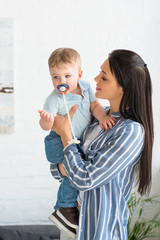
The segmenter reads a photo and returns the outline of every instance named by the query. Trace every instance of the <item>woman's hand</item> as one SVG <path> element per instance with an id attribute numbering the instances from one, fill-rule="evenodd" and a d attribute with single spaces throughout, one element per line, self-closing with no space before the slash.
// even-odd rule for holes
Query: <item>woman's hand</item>
<path id="1" fill-rule="evenodd" d="M 67 175 L 64 169 L 63 164 L 64 163 L 60 163 L 59 165 L 58 163 L 58 169 L 60 173 L 64 176 L 68 176 Z"/>
<path id="2" fill-rule="evenodd" d="M 54 123 L 52 129 L 54 131 L 59 135 L 60 135 L 64 148 L 67 144 L 68 146 L 68 140 L 69 142 L 72 138 L 72 135 L 70 126 L 69 122 L 68 117 L 67 115 L 63 116 L 62 116 L 58 114 L 57 114 L 54 120 Z M 71 109 L 69 113 L 71 120 L 78 106 L 76 105 L 74 105 Z"/>

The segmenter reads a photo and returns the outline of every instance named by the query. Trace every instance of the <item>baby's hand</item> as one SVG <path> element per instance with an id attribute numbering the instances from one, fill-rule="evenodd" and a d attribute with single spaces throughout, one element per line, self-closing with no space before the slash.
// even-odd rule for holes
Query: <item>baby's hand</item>
<path id="1" fill-rule="evenodd" d="M 115 123 L 116 119 L 114 117 L 108 116 L 107 115 L 103 117 L 99 122 L 99 123 L 103 130 L 104 128 L 107 132 L 108 130 L 108 126 L 111 130 L 114 125 L 115 127 Z"/>
<path id="2" fill-rule="evenodd" d="M 49 122 L 53 122 L 54 120 L 54 118 L 51 113 L 50 113 L 45 110 L 38 110 L 38 111 L 40 115 L 41 119 L 43 119 L 43 121 Z"/>

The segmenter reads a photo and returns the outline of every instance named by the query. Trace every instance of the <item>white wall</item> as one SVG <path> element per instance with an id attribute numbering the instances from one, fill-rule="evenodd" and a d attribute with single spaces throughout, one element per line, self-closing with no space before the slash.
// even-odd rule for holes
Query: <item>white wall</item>
<path id="1" fill-rule="evenodd" d="M 56 193 L 58 188 L 58 184 L 51 176 L 49 170 L 49 164 L 45 158 L 43 140 L 46 133 L 41 130 L 38 123 L 39 119 L 37 110 L 42 107 L 46 96 L 50 93 L 52 86 L 48 70 L 47 60 L 51 52 L 56 48 L 65 46 L 77 49 L 81 55 L 84 73 L 83 78 L 89 81 L 93 81 L 94 76 L 99 72 L 100 66 L 109 53 L 114 49 L 119 48 L 124 48 L 134 50 L 142 56 L 146 62 L 150 71 L 153 82 L 153 97 L 155 128 L 155 139 L 153 159 L 153 178 L 152 193 L 160 192 L 160 155 L 159 146 L 160 126 L 159 122 L 160 118 L 160 109 L 159 105 L 160 101 L 160 75 L 159 71 L 160 39 L 160 4 L 159 0 L 111 0 L 13 0 L 0 0 L 0 17 L 10 18 L 14 19 L 14 76 L 15 96 L 14 100 L 15 110 L 15 132 L 11 134 L 0 134 L 0 225 L 10 224 L 45 223 L 49 223 L 48 216 L 53 211 L 53 206 L 56 200 Z"/>

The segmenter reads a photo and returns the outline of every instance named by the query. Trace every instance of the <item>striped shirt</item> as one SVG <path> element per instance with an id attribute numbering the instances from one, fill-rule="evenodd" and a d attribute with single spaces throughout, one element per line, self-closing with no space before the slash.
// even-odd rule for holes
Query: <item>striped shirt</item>
<path id="1" fill-rule="evenodd" d="M 73 185 L 80 191 L 84 191 L 84 198 L 81 206 L 79 222 L 79 229 L 78 240 L 113 240 L 116 231 L 119 240 L 127 240 L 127 233 L 128 209 L 127 204 L 130 196 L 134 178 L 134 174 L 137 163 L 140 157 L 143 146 L 144 136 L 143 127 L 138 123 L 129 119 L 122 118 L 119 113 L 112 113 L 112 116 L 116 118 L 116 126 L 107 131 L 103 130 L 90 144 L 84 159 L 77 149 L 76 145 L 68 145 L 64 150 L 64 154 L 65 158 L 63 162 L 64 168 Z M 93 130 L 95 126 L 99 124 L 96 119 L 83 133 L 82 142 L 84 142 L 87 137 Z M 62 176 L 59 172 L 55 164 L 51 164 L 51 172 L 53 176 L 61 181 Z"/>

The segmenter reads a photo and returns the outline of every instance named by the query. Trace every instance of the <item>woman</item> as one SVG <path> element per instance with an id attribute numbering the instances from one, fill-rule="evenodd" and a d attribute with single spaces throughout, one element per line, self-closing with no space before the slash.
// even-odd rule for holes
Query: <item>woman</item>
<path id="1" fill-rule="evenodd" d="M 57 167 L 56 165 L 51 165 L 51 169 L 52 175 L 56 178 L 61 178 L 61 174 L 68 177 L 72 183 L 81 193 L 81 207 L 80 211 L 78 240 L 112 240 L 114 239 L 127 240 L 127 230 L 128 210 L 127 205 L 131 192 L 133 184 L 135 169 L 137 173 L 138 192 L 142 195 L 150 192 L 151 184 L 151 172 L 153 137 L 153 128 L 152 101 L 151 99 L 152 91 L 150 75 L 147 66 L 140 56 L 131 51 L 125 50 L 115 50 L 109 56 L 107 60 L 102 64 L 100 73 L 95 79 L 97 85 L 95 94 L 97 98 L 109 100 L 110 107 L 105 109 L 107 114 L 116 118 L 116 124 L 113 128 L 106 131 L 100 128 L 97 120 L 95 118 L 92 123 L 85 131 L 82 137 L 81 144 L 84 154 L 78 152 L 77 145 L 73 144 L 69 144 L 72 138 L 70 127 L 68 121 L 67 116 L 64 117 L 57 115 L 53 131 L 60 135 L 64 148 L 64 154 L 65 158 L 62 164 Z M 72 118 L 77 106 L 74 106 L 70 112 Z"/>

